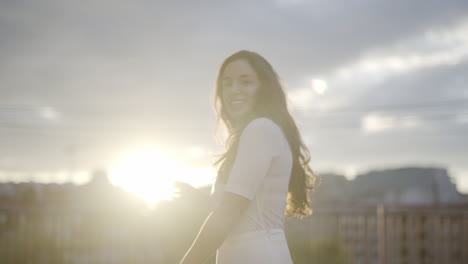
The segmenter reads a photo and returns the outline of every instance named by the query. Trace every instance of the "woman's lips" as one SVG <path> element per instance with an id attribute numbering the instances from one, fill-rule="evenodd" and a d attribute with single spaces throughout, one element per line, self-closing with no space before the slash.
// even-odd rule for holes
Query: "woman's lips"
<path id="1" fill-rule="evenodd" d="M 230 101 L 230 107 L 231 109 L 236 111 L 240 110 L 244 108 L 246 104 L 246 101 L 241 99 L 234 99 Z"/>
<path id="2" fill-rule="evenodd" d="M 231 103 L 233 105 L 239 105 L 244 103 L 244 100 L 232 100 Z"/>

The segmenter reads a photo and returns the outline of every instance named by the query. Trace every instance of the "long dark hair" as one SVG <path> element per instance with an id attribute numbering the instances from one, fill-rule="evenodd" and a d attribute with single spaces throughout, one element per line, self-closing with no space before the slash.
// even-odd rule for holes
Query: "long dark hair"
<path id="1" fill-rule="evenodd" d="M 287 205 L 285 213 L 288 216 L 303 217 L 311 214 L 311 208 L 309 196 L 309 192 L 314 186 L 316 176 L 309 165 L 310 157 L 310 152 L 303 142 L 295 122 L 288 110 L 286 97 L 278 76 L 272 67 L 263 57 L 256 53 L 250 51 L 242 50 L 237 52 L 225 59 L 220 68 L 217 77 L 214 103 L 217 116 L 217 129 L 222 121 L 229 133 L 226 142 L 226 151 L 215 161 L 214 166 L 218 166 L 218 175 L 216 181 L 226 183 L 231 169 L 236 157 L 240 134 L 249 121 L 255 118 L 263 117 L 268 118 L 280 126 L 289 143 L 293 157 L 293 161 L 291 175 L 289 183 L 288 192 Z M 222 102 L 222 76 L 225 68 L 229 63 L 240 59 L 246 60 L 252 67 L 256 73 L 260 82 L 260 86 L 257 92 L 255 105 L 253 111 L 238 124 L 234 125 L 227 112 Z"/>

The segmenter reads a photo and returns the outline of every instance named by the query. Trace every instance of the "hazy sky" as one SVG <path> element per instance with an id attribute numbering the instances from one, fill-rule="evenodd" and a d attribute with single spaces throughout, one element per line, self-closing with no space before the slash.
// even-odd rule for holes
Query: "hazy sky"
<path id="1" fill-rule="evenodd" d="M 256 51 L 268 59 L 285 82 L 291 108 L 312 154 L 312 167 L 318 171 L 335 171 L 350 176 L 370 169 L 413 165 L 447 167 L 461 191 L 468 192 L 468 1 L 397 0 L 303 1 L 299 0 L 239 1 L 40 1 L 0 0 L 0 180 L 13 175 L 19 179 L 45 179 L 51 174 L 69 170 L 90 170 L 97 166 L 109 167 L 124 154 L 148 145 L 160 149 L 188 166 L 210 167 L 213 152 L 220 152 L 213 138 L 215 121 L 212 100 L 215 76 L 221 61 L 236 50 L 245 49 Z"/>

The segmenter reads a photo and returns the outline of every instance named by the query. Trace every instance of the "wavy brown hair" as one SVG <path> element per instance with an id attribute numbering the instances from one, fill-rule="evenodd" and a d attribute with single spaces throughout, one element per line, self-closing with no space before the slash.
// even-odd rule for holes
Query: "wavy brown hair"
<path id="1" fill-rule="evenodd" d="M 225 59 L 220 68 L 217 77 L 214 103 L 217 116 L 217 129 L 221 121 L 229 132 L 226 142 L 226 151 L 220 155 L 213 166 L 219 166 L 218 171 L 217 182 L 226 183 L 237 153 L 240 135 L 247 124 L 253 119 L 263 117 L 268 118 L 280 126 L 289 143 L 293 157 L 293 161 L 288 190 L 287 206 L 285 211 L 285 215 L 299 217 L 307 216 L 311 214 L 311 208 L 309 196 L 309 192 L 314 186 L 316 177 L 309 165 L 310 157 L 310 152 L 302 140 L 296 124 L 288 110 L 286 97 L 278 76 L 272 67 L 263 57 L 256 53 L 250 51 L 242 50 L 237 52 Z M 241 59 L 246 60 L 252 67 L 256 73 L 260 82 L 260 86 L 256 95 L 256 102 L 252 111 L 238 124 L 234 125 L 227 112 L 223 104 L 222 97 L 222 78 L 225 68 L 229 63 Z"/>

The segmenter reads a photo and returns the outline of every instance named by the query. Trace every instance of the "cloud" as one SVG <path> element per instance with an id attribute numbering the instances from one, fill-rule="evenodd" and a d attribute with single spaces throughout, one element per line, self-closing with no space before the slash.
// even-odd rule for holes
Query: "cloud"
<path id="1" fill-rule="evenodd" d="M 419 127 L 423 125 L 423 121 L 421 118 L 414 116 L 400 116 L 392 115 L 377 113 L 369 113 L 364 116 L 361 123 L 362 129 L 364 133 L 368 134 L 382 132 L 387 130 L 396 129 L 408 129 L 415 128 Z"/>
<path id="2" fill-rule="evenodd" d="M 23 106 L 34 111 L 0 111 L 0 119 L 30 125 L 32 115 L 38 122 L 29 128 L 14 129 L 5 125 L 0 131 L 2 147 L 0 155 L 22 163 L 17 166 L 37 170 L 60 169 L 69 164 L 61 150 L 72 143 L 80 146 L 78 167 L 88 168 L 97 160 L 103 164 L 112 154 L 138 141 L 160 141 L 182 153 L 194 145 L 207 149 L 214 148 L 213 139 L 214 114 L 211 104 L 214 79 L 220 63 L 227 55 L 240 49 L 255 50 L 267 58 L 289 86 L 287 92 L 306 137 L 317 139 L 310 143 L 335 166 L 352 155 L 367 160 L 377 142 L 368 140 L 386 135 L 385 131 L 418 131 L 407 127 L 427 127 L 429 112 L 443 109 L 455 122 L 453 113 L 461 113 L 464 107 L 461 103 L 425 108 L 423 112 L 414 107 L 379 109 L 371 106 L 410 104 L 417 101 L 433 102 L 467 97 L 466 29 L 462 20 L 468 10 L 468 2 L 460 0 L 446 2 L 433 0 L 397 1 L 371 0 L 338 2 L 332 1 L 264 0 L 241 3 L 234 1 L 204 1 L 200 3 L 176 1 L 97 1 L 66 2 L 54 0 L 40 1 L 21 0 L 0 2 L 0 35 L 6 36 L 0 43 L 0 106 Z M 360 137 L 363 119 L 374 136 L 351 143 L 337 140 L 333 135 L 346 132 L 346 138 Z M 321 78 L 328 86 L 321 96 L 313 90 L 310 82 Z M 44 122 L 44 117 L 54 119 L 53 127 L 39 127 L 39 121 Z M 406 139 L 386 138 L 389 144 L 397 145 Z M 462 136 L 462 122 L 450 128 Z M 360 149 L 360 154 L 341 152 L 343 148 Z M 452 153 L 453 145 L 440 147 L 447 153 Z M 417 118 L 400 119 L 400 114 Z M 56 111 L 42 111 L 43 106 Z M 432 121 L 441 127 L 443 121 Z M 356 164 L 364 168 L 364 161 Z"/>
<path id="3" fill-rule="evenodd" d="M 365 116 L 362 120 L 362 126 L 364 131 L 370 133 L 383 131 L 391 129 L 395 126 L 395 117 L 391 116 L 387 116 L 374 113 Z"/>
<path id="4" fill-rule="evenodd" d="M 52 107 L 44 107 L 41 111 L 40 115 L 45 119 L 50 120 L 55 120 L 59 118 L 60 117 L 60 113 L 55 109 Z"/>
<path id="5" fill-rule="evenodd" d="M 297 5 L 302 4 L 306 1 L 302 0 L 275 0 L 278 5 L 281 6 L 293 6 Z"/>
<path id="6" fill-rule="evenodd" d="M 400 123 L 402 128 L 414 128 L 419 127 L 423 125 L 423 120 L 420 118 L 416 116 L 406 116 L 402 118 Z"/>
<path id="7" fill-rule="evenodd" d="M 288 98 L 294 106 L 295 107 L 299 108 L 300 110 L 305 111 L 309 110 L 312 106 L 314 102 L 315 96 L 313 90 L 309 87 L 304 87 L 306 88 L 302 88 L 291 91 L 287 93 Z"/>
<path id="8" fill-rule="evenodd" d="M 440 30 L 436 29 L 429 30 L 417 38 L 409 40 L 387 49 L 382 49 L 376 52 L 371 52 L 358 61 L 349 65 L 341 67 L 336 71 L 336 77 L 348 81 L 359 80 L 365 78 L 370 81 L 375 80 L 382 81 L 395 75 L 402 74 L 406 74 L 423 68 L 448 65 L 455 65 L 468 59 L 468 18 L 464 21 L 452 28 Z"/>
<path id="9" fill-rule="evenodd" d="M 456 114 L 455 121 L 456 122 L 460 124 L 468 124 L 468 112 L 463 112 L 465 113 L 461 113 L 457 115 Z"/>
<path id="10" fill-rule="evenodd" d="M 353 62 L 338 67 L 331 73 L 322 77 L 329 88 L 326 95 L 318 99 L 309 91 L 310 87 L 299 88 L 291 92 L 291 97 L 303 111 L 324 111 L 323 104 L 334 105 L 338 108 L 347 106 L 356 102 L 359 97 L 376 90 L 385 90 L 397 95 L 403 93 L 396 93 L 389 88 L 379 89 L 379 85 L 385 87 L 388 80 L 393 80 L 429 69 L 436 69 L 446 67 L 454 68 L 463 66 L 468 60 L 468 18 L 454 26 L 447 28 L 431 28 L 412 38 L 403 40 L 396 44 L 374 50 L 370 50 L 360 58 Z M 391 97 L 386 99 L 387 104 L 392 101 Z M 431 76 L 423 76 L 427 79 Z"/>
<path id="11" fill-rule="evenodd" d="M 450 171 L 451 175 L 455 178 L 458 191 L 466 194 L 467 192 L 468 194 L 468 170 L 461 168 L 451 168 Z"/>

